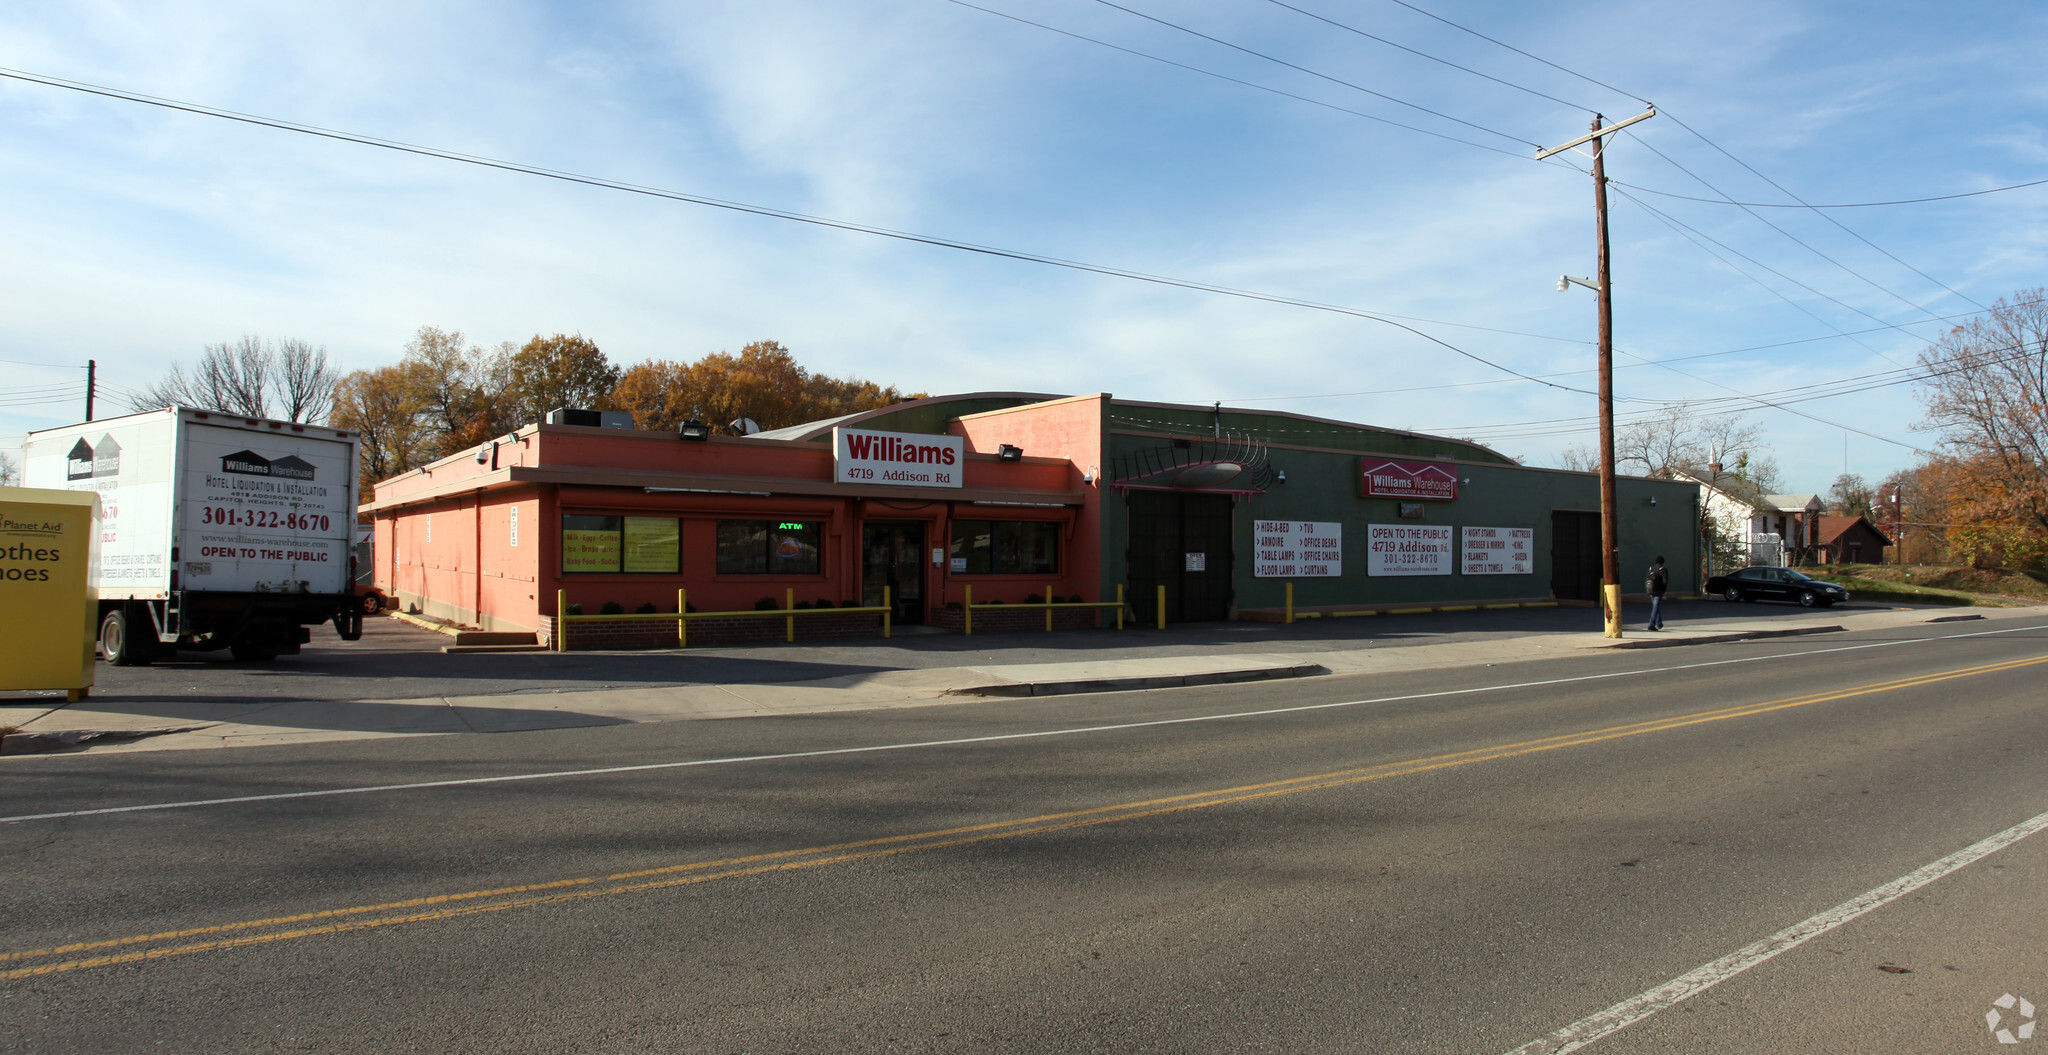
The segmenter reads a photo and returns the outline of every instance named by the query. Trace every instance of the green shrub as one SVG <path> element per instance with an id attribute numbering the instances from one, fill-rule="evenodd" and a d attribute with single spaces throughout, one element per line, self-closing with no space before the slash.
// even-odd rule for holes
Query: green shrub
<path id="1" fill-rule="evenodd" d="M 807 600 L 795 601 L 792 606 L 794 610 L 809 610 L 812 606 L 811 602 Z"/>
<path id="2" fill-rule="evenodd" d="M 1039 595 L 1034 593 L 1027 596 L 1023 603 L 1034 605 L 1044 603 L 1044 598 Z"/>
<path id="3" fill-rule="evenodd" d="M 635 611 L 639 614 L 656 614 L 660 611 L 655 604 L 650 601 L 639 606 Z"/>
<path id="4" fill-rule="evenodd" d="M 779 610 L 780 606 L 774 598 L 770 597 L 764 597 L 756 601 L 753 608 L 758 611 L 770 611 Z"/>
<path id="5" fill-rule="evenodd" d="M 820 598 L 814 602 L 813 607 L 819 609 L 831 609 L 835 607 L 832 601 L 828 599 Z"/>
<path id="6" fill-rule="evenodd" d="M 571 603 L 567 605 L 567 615 L 580 615 L 584 614 L 583 607 L 580 603 Z"/>

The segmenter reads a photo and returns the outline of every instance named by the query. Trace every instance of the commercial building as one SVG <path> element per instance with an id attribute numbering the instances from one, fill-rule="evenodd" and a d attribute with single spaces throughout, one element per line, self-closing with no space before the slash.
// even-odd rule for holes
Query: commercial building
<path id="1" fill-rule="evenodd" d="M 1296 610 L 1353 610 L 1427 604 L 1597 599 L 1600 574 L 1598 485 L 1594 474 L 1529 468 L 1476 443 L 1286 413 L 1022 393 L 982 393 L 921 399 L 851 416 L 742 437 L 541 423 L 380 484 L 364 511 L 375 518 L 375 581 L 401 605 L 488 629 L 553 633 L 558 590 L 588 613 L 605 605 L 674 613 L 679 587 L 697 611 L 741 611 L 789 603 L 881 605 L 885 588 L 897 622 L 957 625 L 964 601 L 1017 603 L 1045 596 L 1114 599 L 1120 585 L 1136 619 L 1154 620 L 1162 586 L 1168 622 L 1268 617 L 1282 610 L 1291 583 Z M 1699 489 L 1691 483 L 1623 477 L 1617 484 L 1624 591 L 1656 555 L 1668 558 L 1674 583 L 1698 582 Z M 873 632 L 865 621 L 800 620 L 799 633 Z M 673 638 L 674 622 L 649 619 L 644 644 Z"/>

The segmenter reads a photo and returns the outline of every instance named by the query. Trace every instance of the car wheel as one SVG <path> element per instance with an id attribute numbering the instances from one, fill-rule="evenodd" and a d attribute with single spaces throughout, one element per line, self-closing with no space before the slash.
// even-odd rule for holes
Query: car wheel
<path id="1" fill-rule="evenodd" d="M 1743 600 L 1742 592 L 1737 587 L 1729 587 L 1723 592 L 1724 600 L 1731 603 Z"/>
<path id="2" fill-rule="evenodd" d="M 1814 607 L 1821 600 L 1813 590 L 1802 590 L 1799 594 L 1797 599 L 1799 604 L 1803 607 Z"/>
<path id="3" fill-rule="evenodd" d="M 366 593 L 360 599 L 360 611 L 365 615 L 374 615 L 379 613 L 383 606 L 383 599 L 379 593 Z"/>

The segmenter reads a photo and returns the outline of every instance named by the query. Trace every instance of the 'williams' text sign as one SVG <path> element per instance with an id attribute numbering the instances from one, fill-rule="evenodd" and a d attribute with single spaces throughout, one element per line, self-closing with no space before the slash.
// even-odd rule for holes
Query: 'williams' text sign
<path id="1" fill-rule="evenodd" d="M 844 483 L 961 488 L 965 456 L 965 439 L 951 435 L 900 434 L 839 427 L 834 429 L 834 481 Z"/>
<path id="2" fill-rule="evenodd" d="M 1367 497 L 1448 500 L 1457 499 L 1459 481 L 1452 467 L 1431 463 L 1362 458 L 1362 494 Z"/>

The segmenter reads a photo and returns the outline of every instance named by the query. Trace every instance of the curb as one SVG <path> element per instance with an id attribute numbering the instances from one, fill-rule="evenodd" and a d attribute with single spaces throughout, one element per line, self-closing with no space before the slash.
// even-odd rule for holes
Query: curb
<path id="1" fill-rule="evenodd" d="M 1320 664 L 1297 664 L 1283 667 L 1265 667 L 1181 675 L 1132 676 L 1057 682 L 1011 683 L 950 689 L 943 695 L 1030 697 L 1223 684 L 1324 675 L 1331 672 Z"/>
<path id="2" fill-rule="evenodd" d="M 467 647 L 492 647 L 530 645 L 534 646 L 533 650 L 543 650 L 536 642 L 536 634 L 532 632 L 496 632 L 466 629 L 441 623 L 408 613 L 394 610 L 389 613 L 394 618 L 419 628 L 455 638 L 454 645 L 444 650 Z"/>
<path id="3" fill-rule="evenodd" d="M 9 756 L 78 750 L 96 743 L 124 742 L 163 735 L 191 732 L 207 728 L 213 723 L 196 725 L 142 730 L 73 730 L 10 734 L 0 737 L 0 754 Z"/>
<path id="4" fill-rule="evenodd" d="M 1614 649 L 1661 648 L 1791 636 L 1838 632 L 1843 632 L 1847 629 L 1840 624 L 1779 630 L 1764 630 L 1664 639 L 1651 639 L 1633 638 L 1596 646 Z"/>

